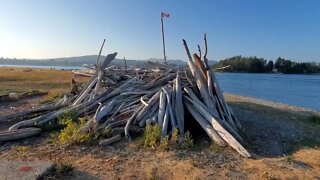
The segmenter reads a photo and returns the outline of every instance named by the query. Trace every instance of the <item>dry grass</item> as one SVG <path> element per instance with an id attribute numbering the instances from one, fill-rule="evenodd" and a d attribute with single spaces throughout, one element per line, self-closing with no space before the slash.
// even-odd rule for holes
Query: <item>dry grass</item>
<path id="1" fill-rule="evenodd" d="M 19 92 L 17 93 L 34 90 L 38 90 L 48 92 L 56 89 L 63 90 L 69 90 L 71 80 L 73 76 L 73 73 L 65 70 L 42 69 L 20 68 L 10 68 L 6 67 L 4 68 L 0 68 L 0 95 L 6 94 L 10 92 Z M 82 77 L 75 80 L 78 82 L 86 82 L 89 78 Z"/>
<path id="2" fill-rule="evenodd" d="M 41 101 L 42 104 L 45 103 L 54 101 L 61 98 L 65 92 L 64 90 L 58 89 L 53 89 L 55 90 L 50 90 L 48 93 Z"/>

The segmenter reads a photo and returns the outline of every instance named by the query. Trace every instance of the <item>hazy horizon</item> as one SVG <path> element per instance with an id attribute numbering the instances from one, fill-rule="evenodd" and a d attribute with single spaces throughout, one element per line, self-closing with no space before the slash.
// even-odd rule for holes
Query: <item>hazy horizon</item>
<path id="1" fill-rule="evenodd" d="M 0 1 L 1 22 L 0 35 L 0 57 L 23 59 L 52 59 L 62 57 L 72 57 L 98 54 L 99 49 L 104 38 L 106 39 L 106 45 L 102 54 L 118 52 L 117 58 L 123 58 L 139 60 L 145 60 L 153 57 L 162 58 L 162 52 L 160 21 L 160 12 L 168 12 L 171 17 L 164 19 L 166 39 L 166 49 L 168 59 L 186 60 L 186 54 L 182 45 L 182 38 L 186 39 L 191 48 L 191 52 L 197 52 L 196 45 L 203 44 L 203 32 L 207 33 L 209 49 L 208 58 L 214 60 L 219 60 L 237 55 L 262 57 L 268 60 L 275 60 L 278 56 L 295 61 L 311 61 L 320 62 L 320 35 L 320 24 L 316 22 L 320 17 L 318 9 L 320 2 L 313 0 L 305 2 L 295 0 L 291 1 L 287 0 L 281 1 L 272 0 L 268 1 L 256 1 L 252 0 L 234 1 L 229 0 L 223 1 L 187 1 L 182 3 L 174 1 L 149 1 L 145 0 L 137 1 L 77 1 L 73 0 L 67 1 L 60 0 L 54 1 L 27 0 L 23 1 L 14 0 L 10 1 Z"/>

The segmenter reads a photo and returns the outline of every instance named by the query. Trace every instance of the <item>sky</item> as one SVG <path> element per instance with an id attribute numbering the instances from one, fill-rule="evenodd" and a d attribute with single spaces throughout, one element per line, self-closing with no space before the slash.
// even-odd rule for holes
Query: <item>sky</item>
<path id="1" fill-rule="evenodd" d="M 313 61 L 320 62 L 320 1 L 316 0 L 219 0 L 203 0 L 199 1 L 193 0 L 0 0 L 0 57 L 19 58 L 34 58 L 38 59 L 98 54 L 101 45 L 104 38 L 106 42 L 103 54 L 118 52 L 117 58 L 137 59 L 162 58 L 162 45 L 160 15 L 162 11 L 169 13 L 170 17 L 164 19 L 164 25 L 167 55 L 168 59 L 187 59 L 182 43 L 183 37 L 187 41 L 191 52 L 197 52 L 197 44 L 203 45 L 203 33 L 207 32 L 208 48 L 208 59 L 217 60 L 237 55 L 263 57 L 269 60 L 274 60 L 279 56 L 297 61 Z"/>

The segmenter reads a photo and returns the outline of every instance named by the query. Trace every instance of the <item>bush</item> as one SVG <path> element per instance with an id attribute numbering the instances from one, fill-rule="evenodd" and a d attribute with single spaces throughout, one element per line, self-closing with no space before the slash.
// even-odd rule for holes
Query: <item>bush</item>
<path id="1" fill-rule="evenodd" d="M 50 121 L 41 127 L 43 130 L 50 131 L 54 131 L 61 130 L 61 129 L 66 127 L 65 122 L 68 119 L 72 119 L 70 120 L 75 121 L 76 119 L 76 111 L 69 111 L 67 112 L 66 112 L 56 119 L 51 121 Z"/>
<path id="2" fill-rule="evenodd" d="M 90 143 L 98 139 L 99 135 L 99 134 L 94 131 L 80 133 L 79 131 L 87 124 L 84 118 L 80 118 L 78 122 L 71 120 L 73 119 L 68 118 L 66 119 L 61 119 L 59 123 L 63 124 L 65 127 L 66 128 L 62 129 L 58 135 L 58 140 L 59 144 L 77 144 Z"/>
<path id="3" fill-rule="evenodd" d="M 190 132 L 188 130 L 185 134 L 184 140 L 182 144 L 181 143 L 181 148 L 184 149 L 188 149 L 193 147 L 194 145 L 192 136 Z"/>
<path id="4" fill-rule="evenodd" d="M 144 146 L 146 146 L 154 148 L 159 145 L 160 145 L 161 137 L 161 127 L 158 125 L 157 124 L 153 125 L 147 124 L 145 130 L 143 138 L 143 142 Z"/>
<path id="5" fill-rule="evenodd" d="M 179 134 L 179 132 L 177 128 L 176 127 L 173 131 L 172 135 L 170 140 L 172 140 L 170 141 L 174 143 L 178 142 L 179 138 L 178 134 L 179 136 L 178 132 Z"/>
<path id="6" fill-rule="evenodd" d="M 165 138 L 161 138 L 162 131 L 160 126 L 157 124 L 153 125 L 147 124 L 145 130 L 143 137 L 143 145 L 147 147 L 150 147 L 155 148 L 158 146 L 163 149 L 169 149 L 169 145 L 173 145 L 178 148 L 184 149 L 188 149 L 193 147 L 194 146 L 192 137 L 189 131 L 186 132 L 183 140 L 181 143 L 177 143 L 179 142 L 179 134 L 178 129 L 174 129 L 172 134 L 170 138 L 167 135 Z"/>
<path id="7" fill-rule="evenodd" d="M 160 148 L 161 147 L 163 149 L 168 150 L 169 148 L 169 137 L 168 136 L 166 137 L 161 140 Z"/>
<path id="8" fill-rule="evenodd" d="M 59 174 L 71 174 L 71 172 L 72 172 L 74 168 L 72 164 L 68 163 L 62 163 L 58 166 L 58 170 L 57 168 Z"/>

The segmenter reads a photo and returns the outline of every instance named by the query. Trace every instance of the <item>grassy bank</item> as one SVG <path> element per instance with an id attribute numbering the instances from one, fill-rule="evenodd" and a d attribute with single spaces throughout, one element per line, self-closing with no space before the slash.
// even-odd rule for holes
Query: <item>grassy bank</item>
<path id="1" fill-rule="evenodd" d="M 65 70 L 42 69 L 30 68 L 15 68 L 5 67 L 0 69 L 0 95 L 6 94 L 10 92 L 15 92 L 19 93 L 27 91 L 38 90 L 47 92 L 54 90 L 60 90 L 64 91 L 69 89 L 71 80 L 73 76 L 72 72 Z M 88 78 L 80 77 L 81 78 L 76 78 L 77 82 L 85 82 Z"/>

